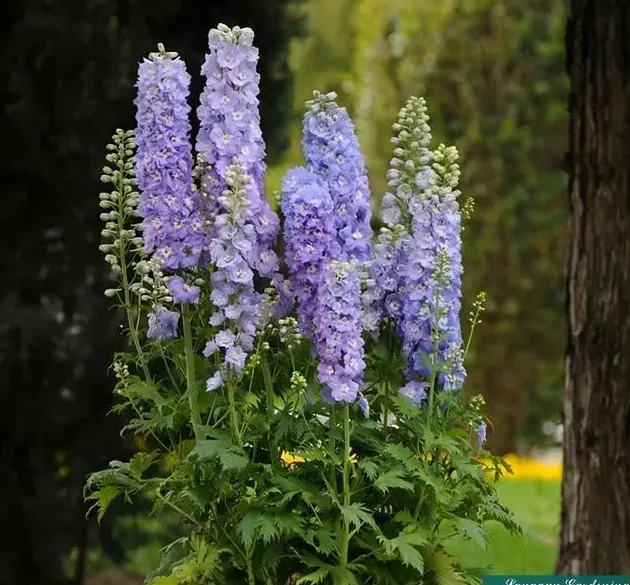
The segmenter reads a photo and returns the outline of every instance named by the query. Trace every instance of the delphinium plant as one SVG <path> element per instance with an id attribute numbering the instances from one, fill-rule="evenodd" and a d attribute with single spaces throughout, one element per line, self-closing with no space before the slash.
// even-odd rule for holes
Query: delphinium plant
<path id="1" fill-rule="evenodd" d="M 177 514 L 187 534 L 165 548 L 162 563 L 146 580 L 150 585 L 441 584 L 465 583 L 477 578 L 478 570 L 462 565 L 453 546 L 464 538 L 484 543 L 486 521 L 498 521 L 512 531 L 520 530 L 509 511 L 498 502 L 494 486 L 506 465 L 483 449 L 486 428 L 480 397 L 463 399 L 466 350 L 461 328 L 461 224 L 469 203 L 459 209 L 457 149 L 440 145 L 433 149 L 425 100 L 412 97 L 401 110 L 393 127 L 393 156 L 381 213 L 385 226 L 375 239 L 370 228 L 370 194 L 365 166 L 352 121 L 333 95 L 318 94 L 308 103 L 303 123 L 304 166 L 290 170 L 283 181 L 279 219 L 264 194 L 265 152 L 258 111 L 258 54 L 251 30 L 221 26 L 209 33 L 209 52 L 202 70 L 206 83 L 197 112 L 200 128 L 193 151 L 190 133 L 189 77 L 184 61 L 161 46 L 138 66 L 137 128 L 115 133 L 102 179 L 112 190 L 101 195 L 104 251 L 116 281 L 104 294 L 117 301 L 125 317 L 130 349 L 113 357 L 119 408 L 131 412 L 126 430 L 140 437 L 143 448 L 128 462 L 115 461 L 89 478 L 86 492 L 102 515 L 113 499 L 147 497 L 155 502 L 155 515 L 166 509 Z M 483 310 L 483 295 L 472 304 L 471 331 Z"/>

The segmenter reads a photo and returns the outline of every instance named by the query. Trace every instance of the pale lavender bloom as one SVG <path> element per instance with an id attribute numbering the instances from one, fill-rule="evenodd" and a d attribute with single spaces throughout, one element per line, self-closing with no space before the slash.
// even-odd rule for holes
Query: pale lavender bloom
<path id="1" fill-rule="evenodd" d="M 259 240 L 259 235 L 253 227 L 255 218 L 259 210 L 252 195 L 257 189 L 255 182 L 247 175 L 241 166 L 236 164 L 227 171 L 227 188 L 217 200 L 219 209 L 209 248 L 210 260 L 215 266 L 211 278 L 211 301 L 216 309 L 208 322 L 213 326 L 222 327 L 204 348 L 204 355 L 211 356 L 221 349 L 223 358 L 220 376 L 214 377 L 211 386 L 225 382 L 232 371 L 237 377 L 242 373 L 248 353 L 253 349 L 254 338 L 264 323 L 269 302 L 267 296 L 256 291 L 254 285 L 254 270 L 260 273 L 259 258 L 252 253 Z"/>
<path id="2" fill-rule="evenodd" d="M 137 148 L 135 163 L 137 182 L 140 192 L 138 211 L 143 220 L 143 239 L 146 252 L 158 260 L 166 271 L 196 267 L 206 242 L 204 225 L 199 212 L 199 195 L 192 187 L 192 157 L 189 139 L 190 129 L 188 99 L 190 79 L 184 62 L 173 53 L 166 53 L 161 46 L 161 51 L 152 54 L 139 65 L 136 104 L 137 108 L 135 137 Z"/>
<path id="3" fill-rule="evenodd" d="M 370 192 L 365 164 L 353 124 L 346 110 L 335 103 L 335 93 L 325 95 L 315 92 L 315 98 L 306 104 L 309 108 L 303 119 L 303 139 L 302 143 L 308 170 L 321 178 L 328 189 L 333 202 L 335 225 L 339 247 L 339 259 L 364 261 L 370 259 L 372 233 L 370 224 L 371 212 Z"/>
<path id="4" fill-rule="evenodd" d="M 151 339 L 174 339 L 178 337 L 178 324 L 180 316 L 178 312 L 172 311 L 158 305 L 148 314 L 148 328 L 147 337 Z"/>
<path id="5" fill-rule="evenodd" d="M 476 431 L 476 434 L 479 448 L 480 447 L 482 447 L 485 443 L 487 435 L 487 424 L 483 421 L 479 426 Z"/>
<path id="6" fill-rule="evenodd" d="M 180 276 L 174 276 L 169 279 L 167 285 L 169 291 L 175 303 L 186 304 L 197 304 L 199 301 L 200 293 L 200 289 L 198 286 L 189 284 Z"/>
<path id="7" fill-rule="evenodd" d="M 260 126 L 259 103 L 258 97 L 260 76 L 256 71 L 259 50 L 252 45 L 253 35 L 252 29 L 229 28 L 223 25 L 209 32 L 209 53 L 202 68 L 206 83 L 197 112 L 201 124 L 195 148 L 204 164 L 202 176 L 202 216 L 212 224 L 212 237 L 217 238 L 217 231 L 221 231 L 220 240 L 229 234 L 221 223 L 222 215 L 229 210 L 230 201 L 222 195 L 228 187 L 228 173 L 231 166 L 237 163 L 252 180 L 247 190 L 249 214 L 247 226 L 243 226 L 243 232 L 234 229 L 231 235 L 233 247 L 247 255 L 248 263 L 265 277 L 271 277 L 278 269 L 278 260 L 271 247 L 279 231 L 279 221 L 264 195 L 265 147 Z"/>
<path id="8" fill-rule="evenodd" d="M 426 382 L 413 380 L 406 383 L 399 391 L 401 395 L 411 400 L 414 405 L 418 405 L 425 401 L 428 395 L 427 392 L 430 385 Z"/>
<path id="9" fill-rule="evenodd" d="M 290 278 L 291 290 L 297 301 L 298 321 L 301 331 L 307 338 L 311 338 L 314 330 L 314 318 L 317 302 L 317 293 L 325 262 L 338 254 L 339 246 L 336 240 L 336 232 L 334 222 L 333 202 L 327 189 L 318 177 L 302 168 L 296 168 L 289 171 L 283 180 L 283 196 L 281 204 L 284 220 L 285 259 Z"/>
<path id="10" fill-rule="evenodd" d="M 327 262 L 323 272 L 323 277 L 319 285 L 316 306 L 314 344 L 319 361 L 317 372 L 319 381 L 325 386 L 323 393 L 324 398 L 332 402 L 351 403 L 359 398 L 363 383 L 363 374 L 365 367 L 361 322 L 360 281 L 357 267 L 351 263 L 334 261 Z"/>
<path id="11" fill-rule="evenodd" d="M 221 388 L 224 382 L 222 373 L 220 371 L 216 371 L 206 382 L 206 391 L 215 391 Z"/>

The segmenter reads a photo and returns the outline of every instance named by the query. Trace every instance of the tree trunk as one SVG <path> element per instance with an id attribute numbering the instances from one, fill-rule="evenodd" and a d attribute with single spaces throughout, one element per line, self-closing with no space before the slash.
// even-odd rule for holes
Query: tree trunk
<path id="1" fill-rule="evenodd" d="M 567 273 L 568 343 L 566 361 L 564 471 L 562 490 L 562 530 L 557 572 L 561 574 L 630 574 L 630 2 L 626 0 L 572 0 L 567 32 L 567 67 L 571 83 L 570 107 L 569 194 L 571 217 L 571 237 Z"/>

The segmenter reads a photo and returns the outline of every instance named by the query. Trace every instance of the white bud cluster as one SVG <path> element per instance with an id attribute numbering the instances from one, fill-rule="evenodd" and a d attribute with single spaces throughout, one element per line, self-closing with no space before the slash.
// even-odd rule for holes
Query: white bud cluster
<path id="1" fill-rule="evenodd" d="M 303 338 L 299 328 L 297 320 L 293 317 L 287 317 L 278 320 L 278 335 L 281 343 L 286 344 L 289 350 L 292 350 L 294 346 L 299 345 Z"/>
<path id="2" fill-rule="evenodd" d="M 103 241 L 99 248 L 105 255 L 105 259 L 114 274 L 119 277 L 122 272 L 121 262 L 125 254 L 131 252 L 136 253 L 142 249 L 142 238 L 139 233 L 137 224 L 130 224 L 129 219 L 138 216 L 137 209 L 139 194 L 135 188 L 133 161 L 135 144 L 133 132 L 118 129 L 112 138 L 113 142 L 107 146 L 108 153 L 106 157 L 107 164 L 103 167 L 101 182 L 112 185 L 112 191 L 108 193 L 104 192 L 99 195 L 101 211 L 100 218 L 105 224 L 101 234 Z M 109 297 L 115 296 L 120 292 L 119 288 L 105 290 L 105 295 Z"/>
<path id="3" fill-rule="evenodd" d="M 461 173 L 458 162 L 459 156 L 456 146 L 447 146 L 440 144 L 434 153 L 431 167 L 435 173 L 436 178 L 433 189 L 440 200 L 452 199 L 456 198 L 460 195 L 460 191 L 456 189 Z"/>
<path id="4" fill-rule="evenodd" d="M 162 272 L 160 263 L 155 259 L 143 259 L 133 265 L 138 278 L 130 287 L 130 291 L 134 294 L 139 297 L 140 302 L 153 306 L 166 304 L 174 302 L 166 285 L 166 278 Z"/>
<path id="5" fill-rule="evenodd" d="M 308 387 L 308 383 L 306 378 L 301 372 L 293 371 L 291 376 L 290 383 L 290 390 L 297 393 L 305 393 Z"/>

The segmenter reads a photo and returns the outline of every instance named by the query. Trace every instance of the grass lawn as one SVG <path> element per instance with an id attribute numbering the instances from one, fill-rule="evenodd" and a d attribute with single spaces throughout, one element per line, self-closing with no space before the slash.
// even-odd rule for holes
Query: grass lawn
<path id="1" fill-rule="evenodd" d="M 488 574 L 553 574 L 555 566 L 560 513 L 560 485 L 558 481 L 530 479 L 509 479 L 501 482 L 497 488 L 502 502 L 512 509 L 520 521 L 529 533 L 522 537 L 514 537 L 499 525 L 491 526 L 488 548 L 484 550 L 476 544 L 469 541 L 463 542 L 457 546 L 457 551 L 461 556 L 463 563 L 468 566 L 489 567 Z"/>

